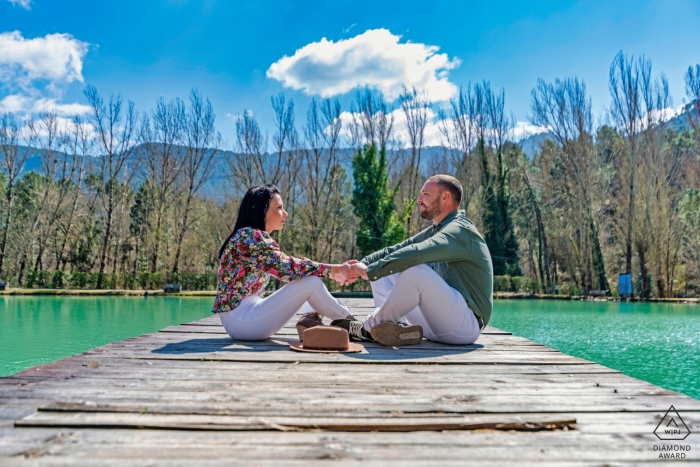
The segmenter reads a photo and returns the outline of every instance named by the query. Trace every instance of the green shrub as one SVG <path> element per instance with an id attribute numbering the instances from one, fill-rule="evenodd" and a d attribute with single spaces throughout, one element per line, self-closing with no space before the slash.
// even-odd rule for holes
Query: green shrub
<path id="1" fill-rule="evenodd" d="M 530 294 L 539 293 L 540 285 L 539 281 L 537 281 L 528 277 L 523 277 L 520 283 L 520 290 L 521 292 Z"/>
<path id="2" fill-rule="evenodd" d="M 70 278 L 70 274 L 64 271 L 60 270 L 56 270 L 53 274 L 51 280 L 51 288 L 57 289 L 61 289 L 66 287 L 69 282 Z"/>
<path id="3" fill-rule="evenodd" d="M 217 275 L 210 273 L 199 274 L 189 273 L 173 273 L 168 276 L 167 283 L 170 284 L 177 284 L 181 285 L 183 291 L 191 291 L 212 290 L 216 289 L 216 283 Z"/>
<path id="4" fill-rule="evenodd" d="M 511 277 L 511 290 L 514 292 L 520 292 L 521 283 L 523 278 L 520 276 L 515 276 Z"/>
<path id="5" fill-rule="evenodd" d="M 88 273 L 82 272 L 74 272 L 70 275 L 72 276 L 72 281 L 73 287 L 78 288 L 84 288 L 88 285 L 89 281 L 89 277 Z"/>
<path id="6" fill-rule="evenodd" d="M 511 291 L 511 277 L 507 275 L 502 276 L 494 276 L 494 282 L 493 286 L 494 288 L 494 292 L 507 292 Z"/>
<path id="7" fill-rule="evenodd" d="M 148 288 L 150 281 L 150 273 L 148 272 L 142 272 L 138 273 L 138 283 L 140 288 L 144 290 L 148 289 Z"/>
<path id="8" fill-rule="evenodd" d="M 580 295 L 580 289 L 578 285 L 574 282 L 563 282 L 559 287 L 559 293 L 562 295 L 572 296 L 576 296 Z"/>
<path id="9" fill-rule="evenodd" d="M 125 289 L 129 290 L 133 290 L 138 286 L 137 279 L 131 274 L 122 274 L 120 280 L 121 286 Z"/>
<path id="10" fill-rule="evenodd" d="M 38 271 L 29 270 L 27 274 L 27 278 L 25 283 L 25 287 L 30 288 L 34 288 L 37 282 Z"/>
<path id="11" fill-rule="evenodd" d="M 35 271 L 33 270 L 28 272 L 27 276 L 27 280 L 25 284 L 27 288 L 48 288 L 51 283 L 51 274 L 47 271 Z"/>
<path id="12" fill-rule="evenodd" d="M 163 287 L 163 282 L 162 273 L 158 272 L 154 273 L 150 273 L 150 279 L 149 284 L 151 288 L 151 289 L 155 290 L 156 289 L 162 289 Z"/>

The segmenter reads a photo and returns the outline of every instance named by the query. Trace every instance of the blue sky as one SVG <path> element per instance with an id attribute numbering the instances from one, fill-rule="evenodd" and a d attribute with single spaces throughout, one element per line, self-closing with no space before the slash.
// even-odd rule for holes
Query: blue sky
<path id="1" fill-rule="evenodd" d="M 81 90 L 85 84 L 94 84 L 103 95 L 115 91 L 136 102 L 138 110 L 152 109 L 157 97 L 185 97 L 194 86 L 213 102 L 220 131 L 230 143 L 235 139 L 235 116 L 249 110 L 257 115 L 263 128 L 271 130 L 272 116 L 269 96 L 282 91 L 296 103 L 298 124 L 303 121 L 311 95 L 334 94 L 348 111 L 355 87 L 370 83 L 392 97 L 399 83 L 407 80 L 443 104 L 460 85 L 486 79 L 496 88 L 505 88 L 507 106 L 519 122 L 528 120 L 531 90 L 539 77 L 549 80 L 575 75 L 587 82 L 596 118 L 601 118 L 610 98 L 607 86 L 609 65 L 618 51 L 650 57 L 656 72 L 666 73 L 676 108 L 684 102 L 683 75 L 688 66 L 700 63 L 700 4 L 697 0 L 533 1 L 405 1 L 398 2 L 340 1 L 316 2 L 181 0 L 112 1 L 0 0 L 0 109 L 27 112 L 54 105 L 66 115 L 83 111 Z"/>

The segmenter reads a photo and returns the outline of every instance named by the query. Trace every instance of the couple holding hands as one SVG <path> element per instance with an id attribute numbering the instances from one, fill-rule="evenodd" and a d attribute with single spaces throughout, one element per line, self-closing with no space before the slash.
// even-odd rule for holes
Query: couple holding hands
<path id="1" fill-rule="evenodd" d="M 306 313 L 300 322 L 307 327 L 322 323 L 319 314 L 332 319 L 331 325 L 346 328 L 352 341 L 375 341 L 388 346 L 419 344 L 423 338 L 446 344 L 470 344 L 476 341 L 491 315 L 493 300 L 493 272 L 490 254 L 485 242 L 475 226 L 458 207 L 462 196 L 462 186 L 456 178 L 445 175 L 434 175 L 427 180 L 417 201 L 423 218 L 434 222 L 431 226 L 409 239 L 371 254 L 359 261 L 352 260 L 342 264 L 326 264 L 285 255 L 270 235 L 273 231 L 282 229 L 287 215 L 280 192 L 274 185 L 258 186 L 249 189 L 242 200 L 234 230 L 220 249 L 220 268 L 218 274 L 218 292 L 213 311 L 219 315 L 226 332 L 236 340 L 263 340 L 277 332 L 301 308 Z M 329 293 L 320 278 L 329 277 L 342 284 L 353 283 L 359 277 L 370 281 L 376 310 L 363 322 L 354 319 L 347 307 Z M 266 298 L 261 297 L 271 276 L 289 283 Z"/>

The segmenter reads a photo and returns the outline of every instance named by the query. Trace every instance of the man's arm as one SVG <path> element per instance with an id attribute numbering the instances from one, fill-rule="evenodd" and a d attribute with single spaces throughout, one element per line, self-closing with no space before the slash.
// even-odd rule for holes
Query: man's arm
<path id="1" fill-rule="evenodd" d="M 367 268 L 367 274 L 370 281 L 376 280 L 382 277 L 401 272 L 413 266 L 427 263 L 446 262 L 469 259 L 472 252 L 472 241 L 471 236 L 467 237 L 467 245 L 446 229 L 421 242 L 408 245 L 392 252 L 377 261 L 369 264 Z"/>
<path id="2" fill-rule="evenodd" d="M 376 262 L 390 254 L 407 246 L 423 241 L 425 236 L 426 232 L 430 227 L 420 232 L 414 236 L 407 239 L 400 243 L 385 248 L 377 251 L 365 257 L 361 260 L 362 263 L 368 266 L 371 264 Z"/>

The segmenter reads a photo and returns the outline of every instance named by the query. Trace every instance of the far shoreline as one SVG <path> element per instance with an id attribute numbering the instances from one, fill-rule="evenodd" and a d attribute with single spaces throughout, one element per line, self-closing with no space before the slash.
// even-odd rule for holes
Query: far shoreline
<path id="1" fill-rule="evenodd" d="M 0 295 L 14 295 L 93 296 L 160 297 L 214 297 L 218 294 L 215 290 L 201 291 L 182 291 L 178 293 L 165 293 L 162 289 L 158 290 L 99 289 L 37 289 L 10 288 L 0 291 Z M 610 297 L 599 297 L 573 296 L 546 294 L 533 294 L 509 292 L 494 292 L 494 300 L 511 299 L 526 300 L 530 299 L 551 300 L 583 301 L 598 302 L 621 302 L 620 298 Z M 645 300 L 623 300 L 629 302 L 700 304 L 700 298 L 652 298 Z M 334 297 L 343 298 L 371 298 L 371 292 L 354 291 L 356 292 L 330 292 Z"/>

